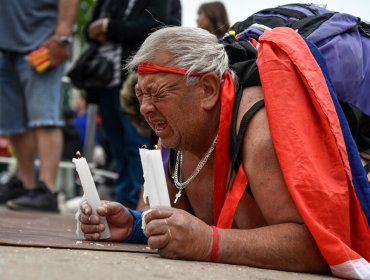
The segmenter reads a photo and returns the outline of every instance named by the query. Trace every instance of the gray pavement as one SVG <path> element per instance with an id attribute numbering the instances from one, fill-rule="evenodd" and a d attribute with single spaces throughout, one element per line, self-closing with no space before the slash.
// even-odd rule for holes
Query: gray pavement
<path id="1" fill-rule="evenodd" d="M 336 279 L 331 277 L 259 269 L 242 266 L 185 261 L 172 260 L 162 258 L 155 254 L 95 251 L 25 247 L 9 246 L 0 246 L 0 280 L 46 280 L 53 279 L 57 280 L 74 279 L 93 280 L 118 279 L 122 280 L 139 279 L 174 279 L 178 280 L 187 279 L 210 279 L 214 280 L 229 279 L 241 279 L 245 280 L 254 279 L 285 279 L 316 280 L 321 279 L 325 280 Z"/>
<path id="2" fill-rule="evenodd" d="M 112 251 L 99 251 L 79 249 L 60 249 L 18 246 L 21 243 L 8 243 L 4 239 L 4 243 L 0 243 L 0 280 L 68 280 L 72 279 L 91 280 L 109 280 L 152 279 L 156 280 L 165 279 L 174 279 L 178 280 L 189 279 L 215 280 L 228 279 L 258 280 L 262 279 L 315 280 L 321 279 L 325 280 L 338 279 L 333 277 L 260 269 L 243 266 L 190 261 L 185 261 L 166 259 L 152 253 L 139 253 Z M 33 239 L 35 232 L 48 240 L 51 235 L 55 237 L 66 238 L 65 234 L 52 232 L 48 235 L 45 231 L 38 231 L 32 227 L 22 227 L 24 222 L 24 213 L 21 219 L 17 219 L 20 224 L 19 228 L 23 228 L 24 240 Z M 7 227 L 10 218 L 16 219 L 16 213 L 0 206 L 0 211 L 4 214 L 0 220 L 0 229 L 3 234 L 12 234 L 13 238 L 18 233 L 14 231 L 14 227 Z M 44 226 L 50 222 L 50 216 L 41 216 L 40 212 L 38 219 L 33 218 L 32 222 Z M 22 245 L 28 245 L 24 241 Z M 15 244 L 10 246 L 3 244 Z"/>

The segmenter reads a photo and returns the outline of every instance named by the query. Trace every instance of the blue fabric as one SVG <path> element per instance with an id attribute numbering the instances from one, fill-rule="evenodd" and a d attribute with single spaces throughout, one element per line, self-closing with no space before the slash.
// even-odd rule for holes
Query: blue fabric
<path id="1" fill-rule="evenodd" d="M 140 211 L 132 210 L 128 208 L 134 219 L 133 222 L 133 227 L 131 233 L 124 241 L 126 243 L 147 243 L 148 238 L 145 236 L 141 227 L 142 225 L 142 211 Z"/>
<path id="2" fill-rule="evenodd" d="M 0 32 L 1 36 L 0 45 L 0 49 L 21 53 L 25 53 L 35 49 L 44 41 L 54 33 L 57 20 L 58 4 L 59 0 L 0 0 Z"/>
<path id="3" fill-rule="evenodd" d="M 81 148 L 83 151 L 84 143 L 85 143 L 86 131 L 88 115 L 88 112 L 86 108 L 86 111 L 81 115 L 75 114 L 74 119 L 73 117 L 73 122 L 79 133 L 81 144 Z M 94 139 L 95 144 L 99 144 L 98 134 L 96 133 L 95 132 Z"/>
<path id="4" fill-rule="evenodd" d="M 370 100 L 369 96 L 370 80 L 370 59 L 369 55 L 370 49 L 370 37 L 366 35 L 357 28 L 359 18 L 346 14 L 339 13 L 334 15 L 308 36 L 307 39 L 315 44 L 324 58 L 328 62 L 326 66 L 332 82 L 336 90 L 336 94 L 340 100 L 355 106 L 368 115 L 370 115 Z"/>
<path id="5" fill-rule="evenodd" d="M 121 110 L 119 97 L 120 93 L 120 85 L 115 87 L 102 89 L 98 92 L 100 110 L 102 118 L 104 131 L 105 131 L 111 148 L 116 172 L 118 172 L 119 176 L 114 185 L 115 197 L 115 201 L 119 202 L 130 208 L 136 208 L 139 199 L 139 195 L 142 184 L 143 176 L 141 162 L 139 154 L 139 148 L 144 145 L 148 145 L 149 139 L 140 135 L 132 124 L 128 116 Z"/>
<path id="6" fill-rule="evenodd" d="M 356 194 L 359 200 L 363 211 L 367 219 L 369 225 L 370 227 L 370 183 L 367 178 L 365 171 L 362 165 L 360 157 L 354 140 L 350 131 L 350 129 L 344 114 L 339 103 L 334 87 L 330 79 L 329 73 L 324 59 L 317 47 L 312 43 L 306 39 L 306 42 L 309 47 L 311 52 L 315 58 L 319 65 L 323 73 L 329 89 L 340 123 L 346 147 L 350 166 L 352 175 L 353 183 L 355 188 Z"/>
<path id="7" fill-rule="evenodd" d="M 87 122 L 87 110 L 81 115 L 76 114 L 73 119 L 73 122 L 79 133 L 82 145 L 81 149 L 83 150 L 83 146 L 85 141 Z"/>
<path id="8" fill-rule="evenodd" d="M 61 126 L 65 123 L 61 119 L 60 112 L 61 90 L 61 82 L 64 66 L 62 65 L 56 68 L 50 69 L 43 73 L 37 73 L 29 63 L 23 54 L 11 52 L 0 52 L 0 134 L 5 135 L 24 132 L 33 127 L 46 126 Z"/>
<path id="9" fill-rule="evenodd" d="M 341 101 L 353 105 L 359 109 L 365 114 L 370 115 L 370 100 L 369 96 L 370 78 L 370 38 L 359 25 L 360 21 L 358 17 L 344 13 L 334 13 L 326 9 L 313 4 L 306 8 L 296 4 L 278 6 L 292 12 L 300 12 L 306 14 L 307 18 L 300 20 L 294 17 L 274 12 L 268 9 L 255 13 L 246 20 L 235 25 L 238 33 L 242 32 L 249 38 L 250 33 L 259 38 L 262 32 L 251 23 L 259 23 L 270 27 L 285 26 L 291 27 L 298 22 L 302 23 L 306 20 L 309 20 L 304 24 L 305 28 L 299 28 L 297 32 L 305 36 L 319 48 L 320 52 L 328 63 L 326 66 L 332 82 L 336 89 L 336 94 Z M 329 14 L 330 16 L 318 26 L 313 26 L 316 24 L 310 21 L 313 16 L 312 10 L 316 11 L 318 15 Z M 307 33 L 308 29 L 312 29 L 308 35 Z"/>

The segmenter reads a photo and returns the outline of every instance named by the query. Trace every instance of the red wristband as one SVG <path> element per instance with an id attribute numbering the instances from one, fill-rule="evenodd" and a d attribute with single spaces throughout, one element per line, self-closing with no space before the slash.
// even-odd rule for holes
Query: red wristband
<path id="1" fill-rule="evenodd" d="M 213 231 L 213 244 L 211 256 L 211 262 L 216 262 L 218 257 L 218 230 L 215 226 L 211 226 L 211 227 Z"/>

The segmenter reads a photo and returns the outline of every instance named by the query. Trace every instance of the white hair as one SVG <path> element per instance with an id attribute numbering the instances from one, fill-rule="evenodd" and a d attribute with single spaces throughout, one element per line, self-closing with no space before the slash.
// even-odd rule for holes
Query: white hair
<path id="1" fill-rule="evenodd" d="M 158 53 L 162 52 L 167 53 L 172 56 L 177 67 L 187 70 L 186 80 L 191 82 L 194 78 L 189 76 L 193 72 L 214 72 L 221 78 L 226 71 L 230 71 L 228 63 L 228 57 L 223 45 L 219 43 L 216 36 L 203 29 L 192 27 L 164 27 L 151 34 L 144 42 L 136 54 L 128 61 L 126 68 L 130 71 L 135 71 L 141 62 L 150 62 Z"/>

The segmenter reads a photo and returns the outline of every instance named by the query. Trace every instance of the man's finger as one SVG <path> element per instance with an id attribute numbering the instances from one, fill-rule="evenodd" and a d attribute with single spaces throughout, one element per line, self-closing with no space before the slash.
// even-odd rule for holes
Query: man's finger
<path id="1" fill-rule="evenodd" d="M 97 215 L 89 215 L 91 216 L 85 215 L 81 213 L 79 219 L 82 224 L 95 225 L 101 224 L 100 223 L 100 217 Z"/>
<path id="2" fill-rule="evenodd" d="M 165 233 L 167 234 L 157 235 L 151 236 L 148 240 L 148 246 L 152 249 L 161 249 L 165 248 L 170 241 L 170 237 L 169 234 Z"/>
<path id="3" fill-rule="evenodd" d="M 100 235 L 99 233 L 95 233 L 93 234 L 84 234 L 84 238 L 87 240 L 91 240 L 95 241 L 100 240 Z"/>
<path id="4" fill-rule="evenodd" d="M 86 234 L 90 234 L 99 233 L 103 232 L 105 227 L 104 226 L 103 224 L 95 225 L 91 225 L 81 224 L 81 231 Z"/>
<path id="5" fill-rule="evenodd" d="M 109 216 L 119 214 L 120 210 L 121 211 L 123 212 L 124 208 L 123 205 L 120 204 L 116 202 L 103 202 L 101 206 L 97 208 L 97 213 L 101 216 Z"/>
<path id="6" fill-rule="evenodd" d="M 145 216 L 145 221 L 147 224 L 151 221 L 155 219 L 163 219 L 168 218 L 172 215 L 173 211 L 174 210 L 170 207 L 156 207 L 158 208 L 153 208 L 151 212 L 147 213 Z"/>
<path id="7" fill-rule="evenodd" d="M 89 204 L 85 201 L 83 201 L 80 206 L 80 211 L 86 215 L 89 216 L 92 214 L 92 209 Z"/>
<path id="8" fill-rule="evenodd" d="M 165 220 L 166 219 L 155 219 L 146 225 L 145 229 L 144 234 L 148 237 L 155 235 L 159 235 L 164 234 L 168 231 L 169 227 Z"/>

